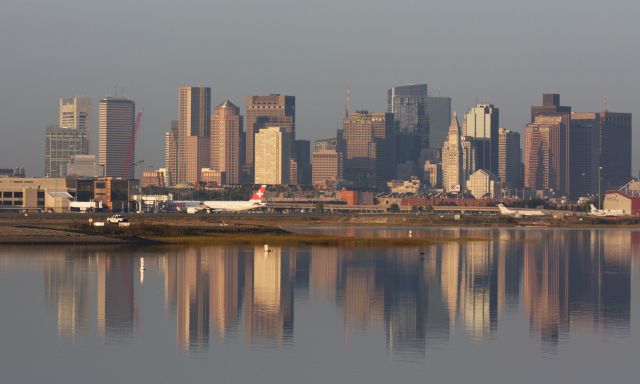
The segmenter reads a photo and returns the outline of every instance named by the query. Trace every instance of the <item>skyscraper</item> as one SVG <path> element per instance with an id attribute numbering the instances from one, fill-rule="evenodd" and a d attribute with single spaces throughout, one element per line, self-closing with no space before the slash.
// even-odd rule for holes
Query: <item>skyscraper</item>
<path id="1" fill-rule="evenodd" d="M 206 146 L 202 142 L 207 141 L 210 135 L 211 115 L 211 89 L 208 87 L 182 87 L 178 89 L 179 95 L 178 112 L 179 110 L 178 127 L 177 166 L 176 182 L 183 182 L 196 183 L 199 177 L 199 169 L 194 171 L 193 166 L 197 166 L 192 159 L 206 159 L 204 166 L 208 166 L 209 154 L 207 153 L 200 154 L 196 151 L 203 150 Z M 191 168 L 190 172 L 187 171 L 188 159 L 191 159 Z M 189 137 L 200 137 L 203 139 L 186 139 Z"/>
<path id="2" fill-rule="evenodd" d="M 442 163 L 443 187 L 446 192 L 464 192 L 466 181 L 476 169 L 476 149 L 469 137 L 461 136 L 461 129 L 458 122 L 455 111 L 450 123 L 449 132 L 447 139 L 444 143 L 442 149 Z"/>
<path id="3" fill-rule="evenodd" d="M 92 130 L 91 111 L 91 99 L 88 97 L 74 97 L 70 98 L 59 98 L 59 127 L 66 129 L 74 129 L 85 130 L 87 139 L 86 147 L 88 152 L 82 154 L 89 154 L 92 152 L 91 141 Z"/>
<path id="4" fill-rule="evenodd" d="M 105 176 L 111 177 L 134 178 L 132 164 L 135 163 L 135 148 L 130 148 L 133 143 L 134 127 L 135 103 L 131 100 L 123 98 L 107 97 L 99 101 L 99 146 L 98 144 L 99 156 L 98 160 L 99 165 L 103 167 Z M 128 157 L 131 150 L 131 158 Z"/>
<path id="5" fill-rule="evenodd" d="M 280 185 L 289 183 L 289 158 L 287 142 L 287 133 L 285 129 L 281 127 L 267 127 L 261 129 L 255 136 L 255 184 L 273 184 Z"/>
<path id="6" fill-rule="evenodd" d="M 172 120 L 170 130 L 165 133 L 165 166 L 168 171 L 168 180 L 166 180 L 168 185 L 173 185 L 176 183 L 177 169 L 177 158 L 178 136 L 178 120 Z"/>
<path id="7" fill-rule="evenodd" d="M 616 113 L 605 110 L 600 115 L 600 138 L 601 146 L 600 151 L 602 171 L 601 170 L 602 184 L 602 188 L 608 189 L 622 186 L 628 182 L 631 177 L 631 157 L 632 117 L 632 113 Z"/>
<path id="8" fill-rule="evenodd" d="M 495 174 L 498 174 L 498 140 L 499 118 L 499 109 L 491 104 L 478 104 L 466 113 L 463 124 L 463 135 L 470 137 L 476 142 L 476 147 L 478 151 L 478 168 L 489 170 Z"/>
<path id="9" fill-rule="evenodd" d="M 358 111 L 343 121 L 343 137 L 345 149 L 344 164 L 344 175 L 347 180 L 353 183 L 355 187 L 385 189 L 387 181 L 395 178 L 396 150 L 393 114 L 389 113 Z"/>
<path id="10" fill-rule="evenodd" d="M 500 128 L 498 135 L 498 166 L 499 172 L 498 174 L 500 182 L 506 184 L 511 187 L 518 188 L 522 186 L 521 167 L 521 157 L 520 134 L 516 132 L 510 131 L 505 128 Z"/>
<path id="11" fill-rule="evenodd" d="M 243 122 L 239 108 L 228 100 L 214 108 L 214 113 L 211 119 L 211 146 L 210 150 L 211 156 L 210 167 L 221 172 L 226 172 L 226 184 L 239 184 L 241 175 L 240 150 L 242 127 Z"/>
<path id="12" fill-rule="evenodd" d="M 427 84 L 420 84 L 416 85 L 398 86 L 388 90 L 388 112 L 393 113 L 396 138 L 396 146 L 397 160 L 398 164 L 402 164 L 412 162 L 417 166 L 419 161 L 421 150 L 429 147 L 429 130 L 427 114 Z"/>
<path id="13" fill-rule="evenodd" d="M 600 161 L 600 117 L 599 113 L 574 113 L 571 114 L 571 124 L 572 130 L 570 146 L 570 183 L 572 186 L 572 197 L 579 197 L 586 196 L 597 192 L 598 185 L 597 183 L 598 169 Z"/>
<path id="14" fill-rule="evenodd" d="M 451 121 L 451 117 L 452 113 L 451 108 L 451 98 L 447 97 L 438 97 L 430 96 L 426 98 L 427 106 L 427 115 L 429 131 L 429 148 L 440 150 L 448 135 L 448 131 Z"/>
<path id="15" fill-rule="evenodd" d="M 561 157 L 552 160 L 557 163 L 562 173 L 560 177 L 562 182 L 561 188 L 559 192 L 567 195 L 571 195 L 571 181 L 569 176 L 571 173 L 570 165 L 571 161 L 570 159 L 571 127 L 571 107 L 560 105 L 560 94 L 551 94 L 545 93 L 543 96 L 543 104 L 538 106 L 531 105 L 531 122 L 534 123 L 537 116 L 556 116 L 561 117 L 562 126 L 561 127 L 561 139 L 562 150 L 557 155 Z"/>
<path id="16" fill-rule="evenodd" d="M 524 164 L 524 186 L 538 190 L 552 190 L 561 196 L 565 191 L 565 185 L 566 175 L 563 161 L 566 157 L 565 150 L 565 128 L 562 116 L 536 116 L 534 122 L 527 125 L 525 129 Z"/>
<path id="17" fill-rule="evenodd" d="M 295 140 L 295 157 L 297 169 L 296 182 L 295 184 L 300 185 L 311 185 L 311 165 L 310 142 L 309 140 Z M 294 176 L 290 175 L 291 179 Z"/>
<path id="18" fill-rule="evenodd" d="M 248 96 L 246 99 L 247 110 L 246 114 L 245 165 L 245 173 L 249 180 L 252 179 L 255 155 L 254 150 L 254 145 L 255 135 L 261 128 L 268 127 L 282 127 L 287 135 L 287 140 L 292 141 L 286 143 L 289 153 L 293 151 L 291 142 L 295 140 L 295 97 L 276 94 L 272 94 L 265 96 Z"/>
<path id="19" fill-rule="evenodd" d="M 343 154 L 334 149 L 320 149 L 314 151 L 312 155 L 312 182 L 315 187 L 328 189 L 335 188 L 342 179 L 343 177 Z"/>
<path id="20" fill-rule="evenodd" d="M 45 132 L 45 158 L 44 173 L 46 177 L 61 177 L 66 176 L 66 166 L 72 156 L 77 155 L 84 155 L 88 153 L 88 148 L 87 131 L 82 129 L 64 128 L 53 126 L 48 126 Z"/>

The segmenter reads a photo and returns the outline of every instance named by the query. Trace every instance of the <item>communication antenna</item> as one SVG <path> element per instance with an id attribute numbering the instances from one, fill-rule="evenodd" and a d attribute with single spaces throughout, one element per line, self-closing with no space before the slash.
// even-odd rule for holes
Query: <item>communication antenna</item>
<path id="1" fill-rule="evenodd" d="M 344 106 L 345 110 L 345 114 L 344 118 L 347 119 L 349 118 L 350 101 L 351 95 L 351 88 L 348 86 L 346 90 L 345 100 L 345 104 Z"/>

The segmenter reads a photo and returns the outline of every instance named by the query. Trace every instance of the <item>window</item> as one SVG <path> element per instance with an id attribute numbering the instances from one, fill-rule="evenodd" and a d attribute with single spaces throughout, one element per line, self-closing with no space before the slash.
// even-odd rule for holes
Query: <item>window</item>
<path id="1" fill-rule="evenodd" d="M 17 198 L 22 198 L 23 196 L 23 192 L 14 192 L 14 197 Z"/>
<path id="2" fill-rule="evenodd" d="M 2 197 L 7 198 L 11 198 L 13 197 L 13 193 L 11 192 L 6 192 L 6 191 L 2 193 Z"/>

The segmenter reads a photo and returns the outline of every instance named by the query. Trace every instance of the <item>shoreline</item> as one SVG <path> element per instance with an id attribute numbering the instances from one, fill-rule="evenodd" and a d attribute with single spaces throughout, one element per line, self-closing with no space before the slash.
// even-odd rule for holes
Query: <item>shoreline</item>
<path id="1" fill-rule="evenodd" d="M 132 214 L 127 216 L 131 223 L 130 227 L 119 227 L 113 224 L 102 227 L 89 226 L 88 219 L 103 220 L 108 216 L 103 214 L 39 214 L 26 216 L 20 215 L 0 215 L 0 245 L 7 245 L 215 245 L 247 244 L 252 245 L 279 245 L 367 247 L 382 247 L 425 246 L 443 242 L 466 241 L 485 241 L 480 238 L 375 238 L 296 233 L 295 228 L 313 227 L 320 228 L 380 227 L 393 228 L 469 228 L 473 229 L 518 228 L 561 229 L 639 229 L 640 224 L 604 219 L 571 217 L 572 220 L 547 219 L 517 219 L 499 216 L 466 215 L 463 220 L 456 220 L 454 216 L 428 215 L 280 215 L 256 214 L 218 215 Z"/>

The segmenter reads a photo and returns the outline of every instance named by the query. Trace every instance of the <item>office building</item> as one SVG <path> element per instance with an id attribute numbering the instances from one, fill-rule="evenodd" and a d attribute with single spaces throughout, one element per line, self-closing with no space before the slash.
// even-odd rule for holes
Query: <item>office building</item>
<path id="1" fill-rule="evenodd" d="M 563 161 L 566 157 L 565 150 L 565 128 L 562 116 L 539 116 L 535 117 L 534 123 L 529 123 L 525 129 L 524 162 L 524 187 L 539 190 L 552 191 L 561 197 L 565 191 L 564 183 L 566 174 Z"/>
<path id="2" fill-rule="evenodd" d="M 358 111 L 343 121 L 344 159 L 344 173 L 345 179 L 352 183 L 355 187 L 364 188 L 377 188 L 381 190 L 386 189 L 386 182 L 395 178 L 396 156 L 395 131 L 394 127 L 393 114 L 389 113 Z"/>
<path id="3" fill-rule="evenodd" d="M 245 152 L 245 171 L 248 181 L 252 179 L 255 155 L 254 150 L 254 144 L 255 136 L 260 129 L 267 127 L 281 127 L 287 135 L 287 140 L 295 141 L 295 97 L 276 94 L 271 94 L 266 96 L 249 96 L 245 99 L 247 108 L 246 115 Z M 289 152 L 293 151 L 291 142 L 286 143 Z"/>
<path id="4" fill-rule="evenodd" d="M 449 126 L 450 126 L 452 113 L 451 108 L 451 97 L 428 96 L 426 100 L 427 104 L 427 115 L 429 131 L 429 148 L 441 150 L 443 144 L 447 139 Z"/>
<path id="5" fill-rule="evenodd" d="M 69 206 L 72 196 L 69 194 L 65 178 L 56 178 L 50 177 L 44 178 L 4 177 L 0 177 L 0 211 L 11 211 L 15 212 L 24 210 L 60 212 L 64 212 L 69 210 Z"/>
<path id="6" fill-rule="evenodd" d="M 48 126 L 45 132 L 45 156 L 44 173 L 46 177 L 64 177 L 67 173 L 66 167 L 72 155 L 83 155 L 88 153 L 88 148 L 87 131 L 79 129 L 66 128 L 62 128 L 54 126 Z"/>
<path id="7" fill-rule="evenodd" d="M 449 134 L 442 148 L 442 173 L 443 187 L 446 192 L 464 192 L 466 189 L 465 185 L 467 180 L 472 173 L 476 171 L 477 157 L 476 149 L 471 139 L 461 135 L 461 129 L 458 122 L 456 113 L 454 112 L 449 129 Z"/>
<path id="8" fill-rule="evenodd" d="M 520 188 L 522 184 L 521 167 L 522 169 L 522 160 L 520 142 L 520 134 L 506 129 L 507 128 L 500 128 L 498 134 L 498 175 L 501 183 L 513 188 Z"/>
<path id="9" fill-rule="evenodd" d="M 178 110 L 179 114 L 178 119 L 178 133 L 176 183 L 182 183 L 184 182 L 193 184 L 198 181 L 200 167 L 194 168 L 197 163 L 199 164 L 201 159 L 207 159 L 201 162 L 202 167 L 208 166 L 210 156 L 208 152 L 203 153 L 193 152 L 203 150 L 209 147 L 208 142 L 206 145 L 202 143 L 209 140 L 211 120 L 211 89 L 208 87 L 181 87 L 178 91 L 179 95 Z M 192 139 L 195 137 L 201 139 Z"/>
<path id="10" fill-rule="evenodd" d="M 600 117 L 599 113 L 574 113 L 571 114 L 571 124 L 572 130 L 570 146 L 570 183 L 572 186 L 572 196 L 576 198 L 591 195 L 597 193 L 598 183 L 597 179 L 599 170 L 600 156 Z"/>
<path id="11" fill-rule="evenodd" d="M 500 190 L 498 176 L 488 170 L 482 169 L 477 169 L 469 178 L 466 183 L 466 186 L 469 191 L 476 199 L 487 198 L 495 198 Z"/>
<path id="12" fill-rule="evenodd" d="M 560 94 L 551 94 L 545 93 L 543 96 L 543 104 L 537 106 L 531 105 L 531 123 L 534 123 L 537 116 L 561 117 L 561 138 L 559 138 L 562 149 L 558 155 L 560 158 L 554 158 L 553 162 L 557 164 L 558 170 L 562 174 L 559 175 L 561 182 L 560 189 L 555 192 L 565 195 L 571 195 L 571 181 L 569 176 L 571 173 L 570 165 L 571 121 L 571 107 L 560 105 Z"/>
<path id="13" fill-rule="evenodd" d="M 201 181 L 201 169 L 209 167 L 210 159 L 210 137 L 206 136 L 187 136 L 183 148 L 183 152 L 185 155 L 185 166 L 184 182 L 194 185 Z"/>
<path id="14" fill-rule="evenodd" d="M 427 113 L 427 84 L 420 84 L 416 85 L 399 86 L 389 89 L 387 93 L 388 101 L 388 112 L 393 114 L 396 138 L 396 146 L 397 160 L 398 164 L 403 164 L 411 162 L 417 165 L 419 161 L 421 150 L 429 147 L 429 131 Z"/>
<path id="15" fill-rule="evenodd" d="M 320 149 L 313 152 L 312 159 L 312 182 L 314 187 L 324 189 L 334 189 L 343 178 L 343 154 L 333 149 Z"/>
<path id="16" fill-rule="evenodd" d="M 255 179 L 254 184 L 265 184 L 276 185 L 289 184 L 289 166 L 290 168 L 287 140 L 287 133 L 285 129 L 281 127 L 267 127 L 261 129 L 255 136 Z"/>
<path id="17" fill-rule="evenodd" d="M 134 127 L 135 103 L 131 100 L 125 98 L 107 97 L 99 101 L 99 142 L 98 148 L 99 152 L 98 161 L 99 165 L 103 167 L 105 176 L 111 177 L 134 178 L 135 148 L 135 143 L 133 139 L 134 131 Z"/>
<path id="18" fill-rule="evenodd" d="M 66 177 L 99 177 L 103 176 L 102 167 L 99 166 L 97 159 L 95 155 L 72 155 L 66 167 Z"/>
<path id="19" fill-rule="evenodd" d="M 312 168 L 311 170 L 310 141 L 308 140 L 295 140 L 294 145 L 295 152 L 296 170 L 296 178 L 295 183 L 293 179 L 293 174 L 290 174 L 291 179 L 291 183 L 297 185 L 311 185 L 311 178 Z"/>
<path id="20" fill-rule="evenodd" d="M 87 153 L 82 154 L 90 154 L 92 150 L 91 142 L 92 138 L 91 101 L 89 97 L 73 97 L 71 98 L 59 98 L 59 127 L 66 129 L 76 129 L 85 131 L 87 139 Z"/>
<path id="21" fill-rule="evenodd" d="M 210 168 L 226 174 L 226 184 L 239 184 L 241 173 L 240 150 L 243 119 L 240 113 L 240 109 L 228 100 L 227 100 L 215 108 L 211 121 L 211 146 L 210 151 L 211 157 L 210 164 Z"/>
<path id="22" fill-rule="evenodd" d="M 424 162 L 424 178 L 426 181 L 426 187 L 433 189 L 440 188 L 442 184 L 442 168 L 440 162 L 432 162 L 428 160 Z"/>
<path id="23" fill-rule="evenodd" d="M 463 135 L 472 138 L 476 143 L 476 148 L 478 152 L 478 161 L 477 168 L 489 170 L 494 174 L 498 174 L 498 143 L 499 115 L 499 109 L 491 104 L 479 104 L 471 108 L 465 115 L 463 126 Z"/>
<path id="24" fill-rule="evenodd" d="M 337 147 L 337 138 L 335 137 L 330 137 L 332 138 L 319 139 L 314 142 L 314 152 L 322 150 L 335 150 Z"/>
<path id="25" fill-rule="evenodd" d="M 166 181 L 167 185 L 174 185 L 176 181 L 177 171 L 178 130 L 178 120 L 172 120 L 170 130 L 165 133 L 165 138 L 164 159 L 165 167 L 168 171 L 168 178 L 164 181 Z"/>
<path id="26" fill-rule="evenodd" d="M 601 174 L 602 180 L 602 188 L 606 189 L 617 188 L 627 183 L 631 177 L 632 135 L 632 113 L 616 113 L 606 110 L 600 113 L 600 138 L 601 146 L 600 151 L 601 161 L 600 165 L 602 168 Z"/>

